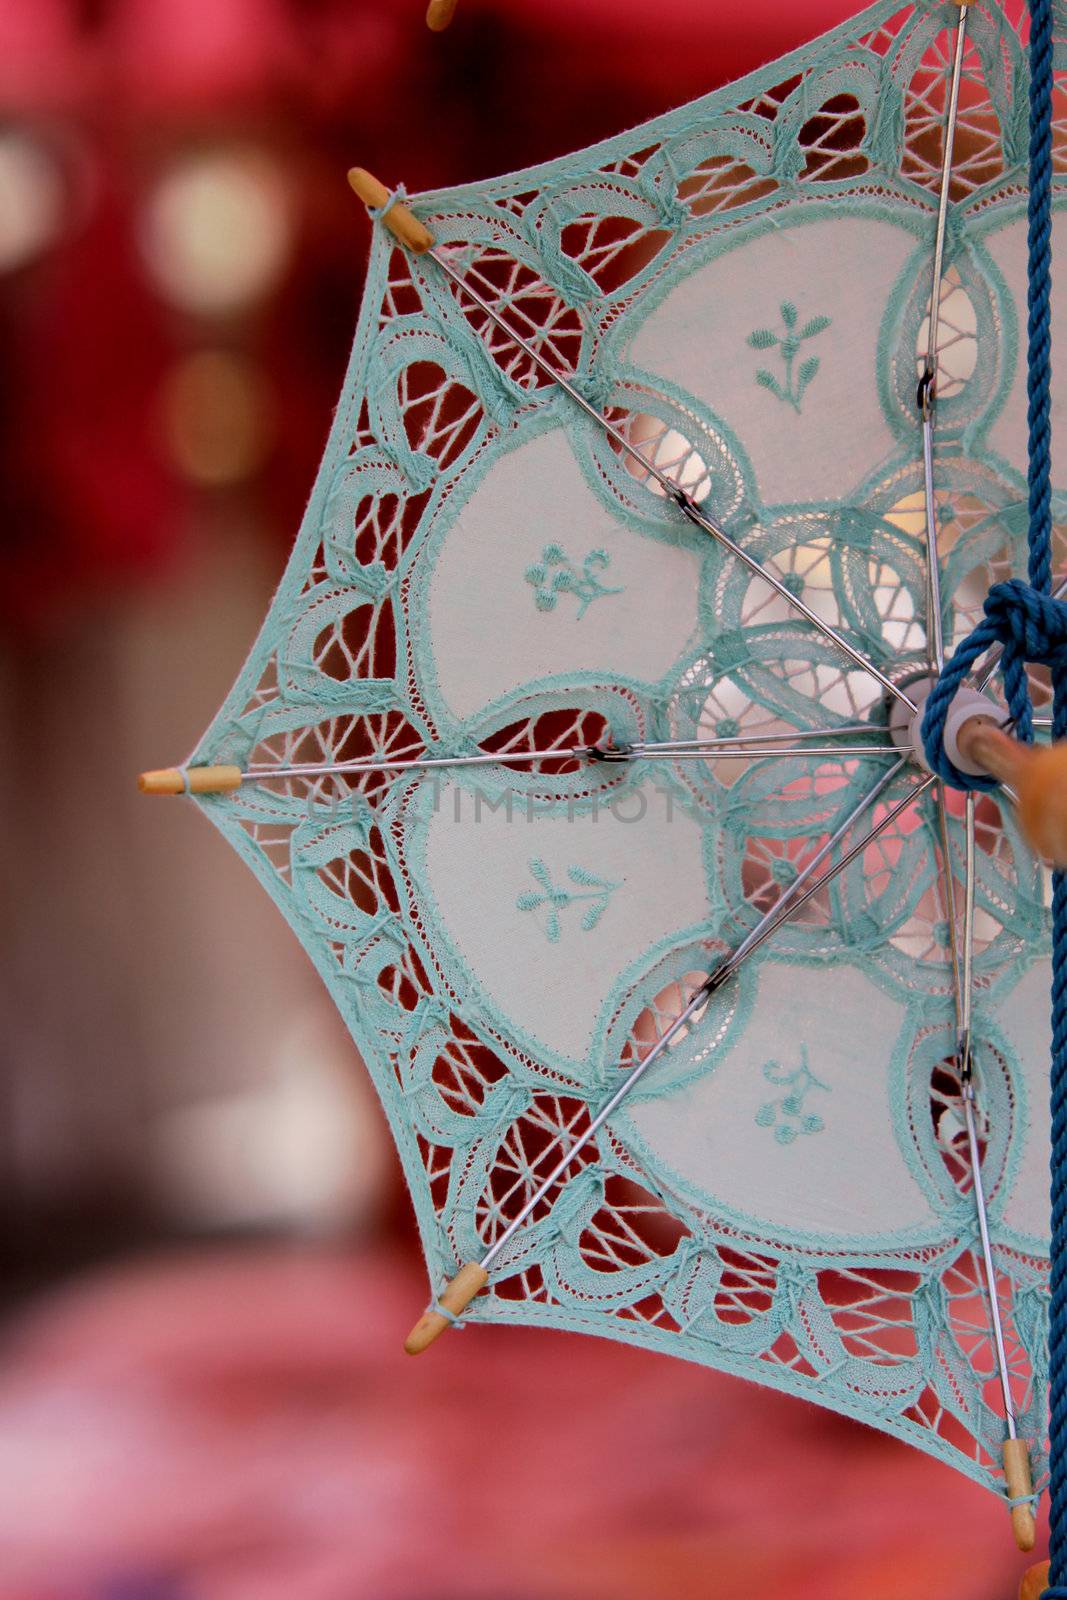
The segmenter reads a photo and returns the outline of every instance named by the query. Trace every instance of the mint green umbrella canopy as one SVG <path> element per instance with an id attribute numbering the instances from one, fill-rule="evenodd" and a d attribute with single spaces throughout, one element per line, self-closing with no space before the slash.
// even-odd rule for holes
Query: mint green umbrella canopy
<path id="1" fill-rule="evenodd" d="M 910 707 L 945 650 L 972 628 L 990 582 L 1025 569 L 1025 59 L 1016 10 L 901 7 L 891 0 L 749 78 L 594 148 L 506 177 L 413 200 L 436 248 L 417 256 L 377 226 L 354 348 L 328 446 L 286 574 L 243 671 L 191 761 L 240 767 L 239 788 L 195 797 L 276 899 L 340 1007 L 385 1106 L 415 1208 L 434 1296 L 464 1261 L 485 1262 L 489 1282 L 463 1315 L 596 1333 L 682 1356 L 797 1394 L 907 1439 L 1002 1493 L 1000 1453 L 1009 1413 L 1041 1476 L 1046 1393 L 1048 944 L 1046 879 L 1002 797 L 945 796 L 909 751 Z M 957 1046 L 964 981 L 974 1035 L 975 1095 L 963 1094 Z M 931 450 L 926 473 L 916 383 L 925 370 Z M 981 1251 L 975 1176 L 983 1189 L 990 1245 Z M 955 143 L 945 139 L 957 60 Z"/>

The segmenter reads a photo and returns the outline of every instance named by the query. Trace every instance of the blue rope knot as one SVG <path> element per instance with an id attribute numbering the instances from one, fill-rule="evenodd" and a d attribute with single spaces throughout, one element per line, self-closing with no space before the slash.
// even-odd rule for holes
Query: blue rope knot
<path id="1" fill-rule="evenodd" d="M 943 780 L 957 789 L 989 790 L 997 785 L 991 777 L 964 773 L 954 764 L 944 749 L 945 724 L 951 703 L 976 661 L 995 644 L 1003 649 L 1000 665 L 1009 709 L 1019 739 L 1032 741 L 1032 705 L 1025 671 L 1027 663 L 1043 664 L 1051 668 L 1054 681 L 1067 675 L 1067 603 L 1054 599 L 1022 580 L 1014 579 L 992 586 L 984 602 L 984 618 L 956 650 L 927 699 L 921 731 L 928 766 Z"/>

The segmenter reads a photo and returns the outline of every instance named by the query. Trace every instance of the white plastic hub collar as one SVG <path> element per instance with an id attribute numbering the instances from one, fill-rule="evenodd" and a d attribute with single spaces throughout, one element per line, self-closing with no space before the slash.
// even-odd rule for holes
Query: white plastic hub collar
<path id="1" fill-rule="evenodd" d="M 964 685 L 957 692 L 950 706 L 945 725 L 944 748 L 951 761 L 960 771 L 973 776 L 984 776 L 984 769 L 964 757 L 957 742 L 963 724 L 977 716 L 988 717 L 1002 727 L 1010 721 L 1009 714 L 983 693 Z M 894 743 L 929 772 L 921 736 L 921 728 L 926 702 L 936 678 L 921 678 L 903 686 L 916 705 L 916 711 L 912 712 L 899 700 L 894 700 L 889 717 L 889 732 Z"/>

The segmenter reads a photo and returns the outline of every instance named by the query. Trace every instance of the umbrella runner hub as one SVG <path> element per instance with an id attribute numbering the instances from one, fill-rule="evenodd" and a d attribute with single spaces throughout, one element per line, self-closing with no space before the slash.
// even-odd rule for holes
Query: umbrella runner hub
<path id="1" fill-rule="evenodd" d="M 1059 869 L 1067 865 L 1067 740 L 1039 749 L 1009 733 L 1013 718 L 978 687 L 962 685 L 953 697 L 946 717 L 943 740 L 944 752 L 960 773 L 993 780 L 1016 805 L 1023 835 L 1035 853 Z M 912 713 L 898 700 L 889 706 L 888 729 L 893 745 L 928 772 L 933 770 L 923 744 L 922 728 L 927 702 L 938 678 L 925 676 L 907 681 L 907 692 L 918 704 Z"/>
<path id="2" fill-rule="evenodd" d="M 921 740 L 917 738 L 917 729 L 921 724 L 925 704 L 936 678 L 928 673 L 918 673 L 907 678 L 904 685 L 915 706 L 914 711 L 899 700 L 889 701 L 886 707 L 889 738 L 902 755 L 928 771 Z"/>
<path id="3" fill-rule="evenodd" d="M 963 771 L 976 775 L 988 775 L 992 769 L 976 761 L 973 753 L 969 753 L 974 731 L 968 725 L 977 718 L 998 727 L 1006 726 L 1010 720 L 1008 714 L 987 695 L 976 688 L 964 685 L 955 696 L 946 721 L 945 748 L 955 765 Z M 916 710 L 909 712 L 901 702 L 895 701 L 888 707 L 888 729 L 893 744 L 925 770 L 931 771 L 924 749 L 921 730 L 927 700 L 937 680 L 935 675 L 924 674 L 908 680 L 905 687 L 916 703 Z"/>

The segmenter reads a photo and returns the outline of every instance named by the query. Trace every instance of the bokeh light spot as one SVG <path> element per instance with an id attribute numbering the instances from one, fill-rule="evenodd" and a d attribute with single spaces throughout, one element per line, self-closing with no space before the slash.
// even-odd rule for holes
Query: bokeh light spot
<path id="1" fill-rule="evenodd" d="M 55 160 L 41 144 L 23 132 L 9 129 L 0 133 L 0 271 L 12 271 L 41 253 L 59 233 L 63 221 L 65 190 L 63 176 Z"/>
<path id="2" fill-rule="evenodd" d="M 270 293 L 284 271 L 293 245 L 289 192 L 279 169 L 258 151 L 231 147 L 183 158 L 160 180 L 146 210 L 141 240 L 148 267 L 162 293 L 179 308 L 203 316 L 229 315 L 244 310 Z"/>
<path id="3" fill-rule="evenodd" d="M 225 487 L 250 477 L 263 462 L 272 434 L 272 407 L 262 378 L 246 359 L 226 351 L 203 350 L 186 357 L 170 373 L 164 385 L 162 411 L 165 446 L 172 463 L 184 477 L 203 487 Z"/>

